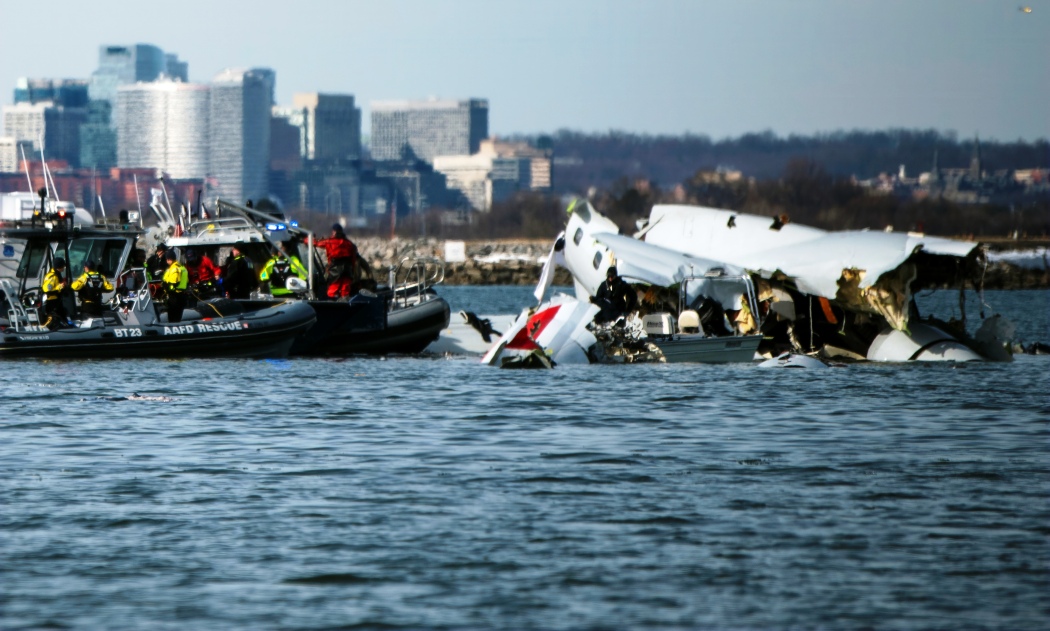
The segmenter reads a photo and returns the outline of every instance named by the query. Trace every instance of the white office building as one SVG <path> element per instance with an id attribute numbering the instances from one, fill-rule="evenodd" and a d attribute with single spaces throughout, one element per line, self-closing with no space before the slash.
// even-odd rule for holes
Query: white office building
<path id="1" fill-rule="evenodd" d="M 117 163 L 120 168 L 155 168 L 174 179 L 203 179 L 209 172 L 209 115 L 210 93 L 209 86 L 166 80 L 122 86 L 117 91 Z"/>

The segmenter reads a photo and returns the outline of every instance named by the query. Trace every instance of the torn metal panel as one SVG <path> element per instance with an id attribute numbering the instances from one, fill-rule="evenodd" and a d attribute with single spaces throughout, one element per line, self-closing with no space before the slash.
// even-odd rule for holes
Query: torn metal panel
<path id="1" fill-rule="evenodd" d="M 744 283 L 727 283 L 723 277 L 741 277 L 745 274 L 742 268 L 712 259 L 672 250 L 618 234 L 616 226 L 587 203 L 583 202 L 575 206 L 567 225 L 564 253 L 565 266 L 572 273 L 577 289 L 577 298 L 586 299 L 593 295 L 604 280 L 609 267 L 615 265 L 620 275 L 629 282 L 646 284 L 659 287 L 676 288 L 688 278 L 687 294 L 690 302 L 701 296 L 711 297 L 719 302 L 725 310 L 739 310 L 745 290 Z"/>
<path id="2" fill-rule="evenodd" d="M 977 255 L 979 244 L 909 233 L 858 231 L 831 232 L 790 223 L 777 225 L 772 218 L 704 207 L 675 205 L 657 205 L 651 210 L 645 241 L 673 250 L 725 261 L 753 272 L 767 279 L 788 278 L 801 293 L 837 300 L 845 307 L 883 315 L 894 328 L 903 329 L 907 324 L 914 269 L 902 269 L 906 262 L 920 254 L 949 257 L 960 259 Z"/>
<path id="3" fill-rule="evenodd" d="M 534 309 L 525 309 L 500 338 L 484 356 L 482 362 L 489 365 L 500 365 L 513 358 L 521 358 L 534 353 L 542 353 L 555 364 L 589 364 L 587 351 L 597 340 L 587 328 L 599 311 L 598 307 L 559 293 L 549 301 Z"/>

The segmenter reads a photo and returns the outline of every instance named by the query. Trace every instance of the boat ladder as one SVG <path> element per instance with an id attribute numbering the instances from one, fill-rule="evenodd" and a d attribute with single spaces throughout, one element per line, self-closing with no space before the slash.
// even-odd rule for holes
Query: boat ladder
<path id="1" fill-rule="evenodd" d="M 35 307 L 26 308 L 21 301 L 19 295 L 10 279 L 0 279 L 0 289 L 7 307 L 7 319 L 16 332 L 45 330 L 45 327 L 41 326 L 38 311 Z"/>

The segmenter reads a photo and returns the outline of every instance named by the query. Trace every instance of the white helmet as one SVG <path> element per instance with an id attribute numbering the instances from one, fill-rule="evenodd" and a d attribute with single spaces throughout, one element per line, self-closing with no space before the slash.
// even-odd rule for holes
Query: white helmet
<path id="1" fill-rule="evenodd" d="M 287 278 L 285 285 L 286 289 L 297 293 L 304 292 L 308 289 L 307 283 L 303 280 L 294 276 Z"/>

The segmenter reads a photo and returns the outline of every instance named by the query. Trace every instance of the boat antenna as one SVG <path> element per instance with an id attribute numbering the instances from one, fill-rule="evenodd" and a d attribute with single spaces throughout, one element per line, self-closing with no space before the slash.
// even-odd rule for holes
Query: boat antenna
<path id="1" fill-rule="evenodd" d="M 171 219 L 171 223 L 174 224 L 179 223 L 181 226 L 181 215 L 177 221 L 173 210 L 163 180 L 163 175 L 158 178 L 165 201 L 166 210 Z"/>
<path id="2" fill-rule="evenodd" d="M 33 191 L 34 193 L 29 170 L 28 162 L 25 155 L 24 149 L 24 145 L 19 144 L 19 148 L 21 153 L 23 166 L 27 179 L 28 189 L 31 194 Z"/>
<path id="3" fill-rule="evenodd" d="M 97 197 L 103 219 L 107 218 L 106 217 L 106 214 L 103 201 L 100 194 Z"/>
<path id="4" fill-rule="evenodd" d="M 133 174 L 134 183 L 136 195 L 137 208 L 139 213 L 140 221 L 142 216 L 141 206 L 141 202 L 140 198 L 137 178 L 137 174 Z"/>

